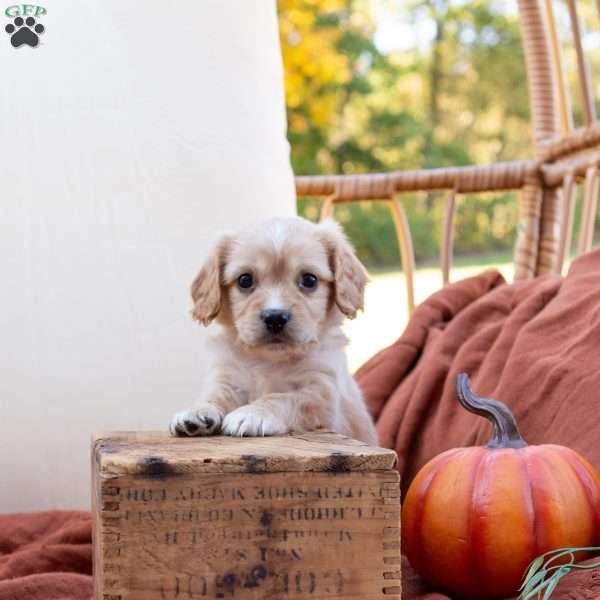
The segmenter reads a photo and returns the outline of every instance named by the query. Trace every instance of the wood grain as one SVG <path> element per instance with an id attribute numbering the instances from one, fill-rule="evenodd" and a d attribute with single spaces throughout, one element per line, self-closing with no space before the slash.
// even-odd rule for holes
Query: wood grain
<path id="1" fill-rule="evenodd" d="M 330 433 L 321 432 L 272 438 L 173 438 L 161 433 L 121 433 L 96 436 L 93 446 L 95 596 L 97 600 L 179 600 L 233 598 L 286 600 L 305 598 L 347 600 L 400 598 L 400 518 L 399 475 L 393 469 L 396 454 Z"/>

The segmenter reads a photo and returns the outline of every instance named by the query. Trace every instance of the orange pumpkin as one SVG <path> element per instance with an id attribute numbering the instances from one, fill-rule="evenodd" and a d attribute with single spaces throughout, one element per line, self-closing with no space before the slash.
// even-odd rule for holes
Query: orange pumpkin
<path id="1" fill-rule="evenodd" d="M 600 532 L 600 472 L 573 450 L 557 445 L 528 446 L 520 435 L 514 416 L 503 403 L 473 395 L 467 375 L 461 373 L 457 380 L 458 398 L 463 407 L 490 420 L 495 428 L 488 446 L 452 449 L 438 456 L 422 468 L 413 481 L 405 498 L 402 513 L 402 537 L 403 549 L 414 569 L 431 584 L 464 598 L 475 599 L 501 598 L 515 593 L 530 562 L 541 553 L 560 547 L 597 546 Z"/>

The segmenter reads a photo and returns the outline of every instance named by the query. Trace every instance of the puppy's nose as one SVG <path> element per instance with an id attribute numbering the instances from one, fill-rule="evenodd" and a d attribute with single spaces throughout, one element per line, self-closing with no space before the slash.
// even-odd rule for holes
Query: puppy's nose
<path id="1" fill-rule="evenodd" d="M 270 333 L 275 334 L 280 333 L 291 318 L 291 314 L 288 310 L 274 309 L 262 310 L 261 317 L 264 322 L 267 329 Z"/>

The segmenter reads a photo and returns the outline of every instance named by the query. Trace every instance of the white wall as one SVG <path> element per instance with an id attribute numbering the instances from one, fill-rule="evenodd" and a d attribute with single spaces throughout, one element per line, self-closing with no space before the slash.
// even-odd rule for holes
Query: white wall
<path id="1" fill-rule="evenodd" d="M 39 47 L 12 48 L 4 28 L 10 19 L 0 13 L 0 344 L 0 511 L 89 506 L 89 441 L 93 430 L 165 428 L 172 412 L 194 400 L 202 380 L 204 331 L 189 319 L 188 287 L 216 230 L 277 214 L 294 213 L 293 185 L 286 143 L 282 75 L 274 0 L 178 0 L 177 4 L 154 0 L 44 0 L 47 14 L 40 18 L 46 29 Z"/>

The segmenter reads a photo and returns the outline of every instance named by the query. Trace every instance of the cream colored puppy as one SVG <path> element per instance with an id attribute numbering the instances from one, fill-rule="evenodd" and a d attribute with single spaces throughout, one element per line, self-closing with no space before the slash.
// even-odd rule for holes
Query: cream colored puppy
<path id="1" fill-rule="evenodd" d="M 302 218 L 278 218 L 221 238 L 192 284 L 193 317 L 205 326 L 215 320 L 221 327 L 212 340 L 211 355 L 213 362 L 200 399 L 192 409 L 177 413 L 171 421 L 170 430 L 173 435 L 207 435 L 220 432 L 235 436 L 261 436 L 326 428 L 372 444 L 378 443 L 376 433 L 358 387 L 348 371 L 344 351 L 347 340 L 340 327 L 345 316 L 353 318 L 362 307 L 366 273 L 337 223 L 331 221 L 316 225 Z"/>

